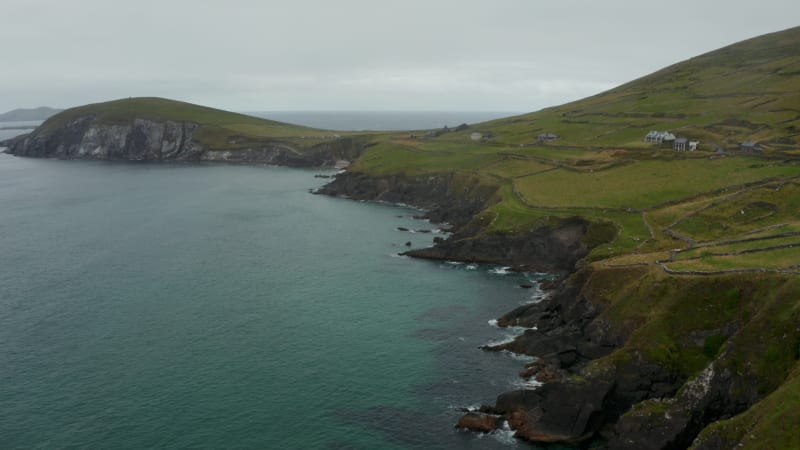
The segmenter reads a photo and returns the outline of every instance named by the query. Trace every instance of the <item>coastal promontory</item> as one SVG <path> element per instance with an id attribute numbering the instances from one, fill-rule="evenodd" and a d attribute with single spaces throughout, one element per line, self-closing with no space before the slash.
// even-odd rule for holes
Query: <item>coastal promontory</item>
<path id="1" fill-rule="evenodd" d="M 364 143 L 350 136 L 303 127 L 161 98 L 130 98 L 69 109 L 53 116 L 29 134 L 18 137 L 5 143 L 8 152 L 20 156 L 80 159 L 156 161 L 213 161 L 255 163 L 294 166 L 334 166 L 353 159 L 361 153 Z"/>

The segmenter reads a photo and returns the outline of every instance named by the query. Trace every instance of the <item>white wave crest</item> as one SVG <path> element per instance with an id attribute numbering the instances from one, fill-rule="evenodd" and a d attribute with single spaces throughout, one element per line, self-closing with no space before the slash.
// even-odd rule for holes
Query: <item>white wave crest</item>
<path id="1" fill-rule="evenodd" d="M 506 275 L 510 273 L 511 273 L 511 267 L 507 266 L 503 266 L 505 267 L 500 267 L 489 269 L 488 272 L 493 274 L 502 275 Z"/>
<path id="2" fill-rule="evenodd" d="M 517 446 L 518 442 L 514 436 L 515 432 L 510 428 L 507 421 L 504 421 L 502 428 L 496 430 L 491 433 L 490 432 L 490 436 L 500 443 L 511 446 Z"/>
<path id="3" fill-rule="evenodd" d="M 504 350 L 503 353 L 509 355 L 512 359 L 525 363 L 531 363 L 537 360 L 539 358 L 532 356 L 526 355 L 513 352 L 506 350 Z"/>
<path id="4" fill-rule="evenodd" d="M 535 377 L 531 377 L 529 378 L 521 378 L 514 381 L 510 384 L 516 389 L 533 390 L 537 389 L 544 384 L 535 379 Z"/>

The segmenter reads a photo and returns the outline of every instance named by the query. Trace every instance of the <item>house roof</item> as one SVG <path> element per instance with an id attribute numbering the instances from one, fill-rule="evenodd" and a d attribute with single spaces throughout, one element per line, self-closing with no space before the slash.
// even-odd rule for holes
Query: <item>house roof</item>
<path id="1" fill-rule="evenodd" d="M 688 139 L 686 138 L 677 138 L 675 141 L 676 144 L 686 144 L 688 141 Z"/>
<path id="2" fill-rule="evenodd" d="M 754 147 L 758 145 L 755 142 L 751 141 L 745 141 L 741 143 L 741 146 L 746 147 Z"/>

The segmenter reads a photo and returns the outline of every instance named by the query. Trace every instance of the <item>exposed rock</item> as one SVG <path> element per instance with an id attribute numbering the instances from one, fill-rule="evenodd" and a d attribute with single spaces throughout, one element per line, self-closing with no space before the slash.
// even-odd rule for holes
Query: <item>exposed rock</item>
<path id="1" fill-rule="evenodd" d="M 516 436 L 533 442 L 552 443 L 577 443 L 594 434 L 606 422 L 604 404 L 606 398 L 613 388 L 613 382 L 608 380 L 594 380 L 582 384 L 574 382 L 546 384 L 536 390 L 521 390 L 508 392 L 499 396 L 495 407 L 508 421 L 512 429 L 516 430 Z"/>
<path id="2" fill-rule="evenodd" d="M 491 432 L 499 428 L 500 422 L 497 416 L 474 412 L 469 412 L 460 417 L 456 425 L 456 428 L 460 428 L 478 432 L 487 433 Z"/>
<path id="3" fill-rule="evenodd" d="M 524 289 L 530 289 L 534 287 L 532 284 L 528 283 L 520 283 L 519 286 Z"/>
<path id="4" fill-rule="evenodd" d="M 562 219 L 556 226 L 546 225 L 526 233 L 516 234 L 493 233 L 474 237 L 464 237 L 462 231 L 441 242 L 437 242 L 434 247 L 407 252 L 407 255 L 418 258 L 499 264 L 512 264 L 523 270 L 552 271 L 572 271 L 577 261 L 588 255 L 589 248 L 582 240 L 589 222 L 580 218 Z"/>
<path id="5" fill-rule="evenodd" d="M 411 205 L 427 211 L 423 217 L 437 223 L 447 223 L 457 228 L 462 228 L 489 205 L 496 194 L 496 188 L 483 185 L 476 179 L 454 174 L 428 175 L 412 176 L 396 175 L 377 177 L 358 172 L 347 172 L 339 175 L 330 183 L 318 190 L 319 194 L 338 196 L 359 200 L 378 201 Z"/>
<path id="6" fill-rule="evenodd" d="M 560 283 L 560 280 L 552 280 L 547 279 L 539 281 L 539 288 L 547 291 L 556 289 Z"/>
<path id="7" fill-rule="evenodd" d="M 344 138 L 320 144 L 301 151 L 287 143 L 271 139 L 256 140 L 233 137 L 227 141 L 237 146 L 222 149 L 208 148 L 195 138 L 200 125 L 192 122 L 162 121 L 138 118 L 126 123 L 115 123 L 99 122 L 95 114 L 87 114 L 70 120 L 56 128 L 46 122 L 31 133 L 4 142 L 8 153 L 20 156 L 35 157 L 50 157 L 66 159 L 91 159 L 153 161 L 214 161 L 256 163 L 295 166 L 334 166 L 338 161 L 356 158 L 364 148 L 363 143 L 354 138 Z"/>
<path id="8" fill-rule="evenodd" d="M 541 383 L 552 383 L 562 380 L 564 375 L 556 366 L 543 359 L 537 359 L 537 360 L 526 365 L 524 369 L 519 373 L 520 377 L 528 379 L 532 378 Z"/>
<path id="9" fill-rule="evenodd" d="M 194 123 L 169 121 L 157 122 L 137 118 L 131 124 L 98 124 L 94 115 L 77 117 L 58 129 L 44 131 L 40 128 L 28 135 L 22 136 L 9 142 L 9 153 L 21 156 L 69 158 L 143 160 L 162 160 L 166 159 L 181 160 L 201 159 L 202 149 L 192 141 L 198 125 Z"/>

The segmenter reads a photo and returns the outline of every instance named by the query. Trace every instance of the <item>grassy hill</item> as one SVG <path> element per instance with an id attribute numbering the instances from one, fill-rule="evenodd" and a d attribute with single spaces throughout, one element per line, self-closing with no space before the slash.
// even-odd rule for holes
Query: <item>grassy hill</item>
<path id="1" fill-rule="evenodd" d="M 534 144 L 540 133 L 551 132 L 561 137 L 552 143 L 559 145 L 600 146 L 631 148 L 650 148 L 642 139 L 649 130 L 670 130 L 677 135 L 701 140 L 702 148 L 711 149 L 717 146 L 735 148 L 744 140 L 761 142 L 768 149 L 797 149 L 800 140 L 800 27 L 747 40 L 682 62 L 595 96 L 538 112 L 483 124 L 481 129 L 493 133 L 500 142 L 515 144 Z"/>
<path id="2" fill-rule="evenodd" d="M 333 136 L 333 132 L 284 123 L 184 102 L 161 98 L 147 97 L 136 97 L 86 105 L 66 110 L 52 117 L 43 124 L 39 131 L 43 133 L 48 133 L 63 127 L 69 121 L 88 115 L 96 115 L 98 123 L 116 125 L 130 124 L 136 118 L 157 121 L 193 122 L 200 125 L 194 138 L 199 143 L 209 148 L 220 150 L 235 150 L 261 140 L 279 140 L 296 144 L 300 148 L 312 146 Z"/>
<path id="3" fill-rule="evenodd" d="M 718 422 L 703 432 L 697 448 L 790 448 L 798 442 L 796 427 L 774 412 L 782 399 L 795 409 L 799 398 L 800 332 L 796 325 L 800 312 L 800 157 L 800 27 L 747 40 L 674 65 L 596 96 L 529 114 L 473 125 L 469 129 L 435 136 L 410 132 L 379 136 L 349 170 L 380 177 L 423 178 L 450 173 L 497 190 L 496 202 L 478 215 L 468 227 L 480 235 L 527 232 L 560 217 L 578 216 L 614 225 L 617 238 L 592 250 L 586 267 L 594 274 L 585 290 L 606 309 L 602 316 L 610 328 L 628 337 L 626 343 L 609 356 L 594 361 L 574 382 L 604 371 L 623 373 L 628 364 L 656 364 L 682 383 L 694 379 L 711 363 L 734 375 L 731 399 L 744 392 L 761 401 L 731 420 Z M 673 399 L 639 404 L 623 418 L 655 426 L 686 408 L 683 387 Z M 649 130 L 670 130 L 674 135 L 702 141 L 696 152 L 674 151 L 669 144 L 653 144 L 643 141 Z M 749 153 L 739 150 L 741 141 L 757 141 L 764 152 Z M 556 133 L 558 140 L 538 142 L 541 133 Z M 721 446 L 704 447 L 702 442 L 722 442 Z M 472 140 L 473 132 L 481 132 L 484 138 Z M 714 422 L 713 412 L 703 421 Z"/>
<path id="4" fill-rule="evenodd" d="M 593 97 L 533 113 L 474 125 L 470 129 L 429 138 L 411 133 L 381 137 L 351 169 L 377 175 L 399 174 L 414 175 L 454 171 L 471 175 L 484 184 L 497 186 L 503 199 L 484 213 L 485 231 L 522 231 L 549 216 L 577 215 L 614 222 L 620 230 L 617 241 L 594 252 L 593 259 L 648 250 L 661 251 L 689 243 L 676 238 L 688 224 L 701 228 L 696 222 L 655 222 L 654 218 L 674 219 L 674 211 L 699 219 L 698 211 L 734 192 L 739 194 L 727 200 L 731 212 L 750 211 L 748 195 L 779 180 L 791 180 L 800 175 L 799 153 L 800 125 L 800 27 L 741 42 L 672 66 Z M 643 138 L 649 130 L 669 130 L 678 135 L 702 140 L 698 152 L 673 151 L 668 144 L 649 144 Z M 777 215 L 752 213 L 746 227 L 713 224 L 726 229 L 716 239 L 729 240 L 769 224 Z M 793 202 L 784 194 L 770 203 L 772 210 L 782 211 L 789 227 L 800 226 L 792 212 Z M 744 154 L 737 149 L 742 140 L 757 140 L 766 150 L 760 154 Z M 547 143 L 536 142 L 539 133 L 554 132 L 561 138 Z M 477 131 L 494 136 L 489 139 L 471 140 L 471 133 Z M 724 154 L 716 152 L 718 145 L 728 148 Z"/>

